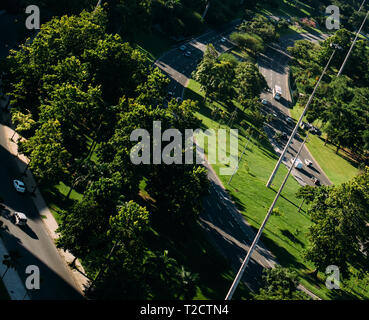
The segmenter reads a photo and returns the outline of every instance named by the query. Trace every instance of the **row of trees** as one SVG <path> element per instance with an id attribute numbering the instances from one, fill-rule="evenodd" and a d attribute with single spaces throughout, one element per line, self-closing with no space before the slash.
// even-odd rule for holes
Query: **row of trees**
<path id="1" fill-rule="evenodd" d="M 313 44 L 305 40 L 296 41 L 294 47 L 287 48 L 293 58 L 291 69 L 299 91 L 305 95 L 299 98 L 299 103 L 304 104 L 312 90 L 316 80 L 332 53 L 331 43 L 335 43 L 341 46 L 342 50 L 338 50 L 332 62 L 331 66 L 317 91 L 316 95 L 307 113 L 307 121 L 312 122 L 318 119 L 322 121 L 328 140 L 335 144 L 338 152 L 341 147 L 349 148 L 357 155 L 361 155 L 369 146 L 368 136 L 369 116 L 369 107 L 367 103 L 369 96 L 369 66 L 367 62 L 369 58 L 369 49 L 363 40 L 359 40 L 356 44 L 341 76 L 337 78 L 336 74 L 351 44 L 352 35 L 347 29 L 340 29 L 332 36 L 319 45 Z"/>
<path id="2" fill-rule="evenodd" d="M 368 215 L 369 201 L 369 166 L 362 173 L 351 180 L 338 186 L 324 186 L 317 188 L 306 186 L 299 191 L 299 195 L 305 200 L 308 205 L 308 213 L 312 220 L 312 224 L 309 230 L 309 245 L 305 252 L 305 258 L 309 261 L 313 262 L 316 267 L 315 274 L 318 270 L 325 272 L 326 267 L 330 265 L 334 265 L 338 266 L 341 273 L 347 279 L 350 274 L 350 266 L 353 266 L 363 273 L 367 272 L 368 267 L 369 239 Z"/>
<path id="3" fill-rule="evenodd" d="M 231 20 L 235 16 L 235 12 L 244 9 L 246 5 L 237 0 L 229 0 L 225 2 L 218 0 L 211 1 L 204 19 L 202 17 L 209 2 L 208 0 L 202 0 L 198 1 L 190 0 L 138 0 L 134 1 L 124 0 L 103 0 L 102 5 L 106 8 L 108 16 L 108 32 L 116 32 L 130 39 L 134 39 L 137 33 L 149 32 L 154 29 L 158 29 L 169 36 L 186 36 L 197 33 L 203 30 L 206 23 L 217 26 Z M 24 9 L 29 5 L 39 5 L 42 14 L 41 17 L 43 23 L 48 21 L 55 16 L 78 14 L 83 10 L 93 10 L 97 4 L 98 0 L 85 0 L 81 1 L 67 0 L 58 1 L 54 0 L 5 0 L 0 9 L 4 8 L 13 13 L 24 13 Z"/>
<path id="4" fill-rule="evenodd" d="M 189 99 L 179 104 L 174 98 L 166 108 L 161 107 L 167 91 L 168 79 L 157 69 L 153 69 L 148 65 L 146 57 L 122 40 L 120 36 L 107 34 L 107 13 L 101 8 L 91 12 L 83 12 L 78 16 L 62 16 L 44 24 L 34 41 L 11 53 L 4 63 L 6 70 L 5 90 L 12 100 L 12 118 L 17 128 L 24 137 L 18 144 L 19 152 L 30 158 L 29 166 L 40 184 L 49 186 L 62 181 L 72 189 L 76 187 L 82 195 L 82 200 L 65 202 L 64 210 L 60 211 L 61 221 L 57 245 L 81 259 L 92 283 L 88 295 L 94 298 L 143 298 L 191 298 L 196 292 L 196 275 L 191 274 L 165 253 L 151 251 L 144 237 L 150 230 L 152 215 L 140 204 L 143 200 L 139 197 L 140 183 L 146 181 L 146 190 L 155 201 L 154 213 L 184 227 L 198 217 L 202 207 L 201 197 L 207 192 L 208 184 L 206 169 L 197 165 L 134 165 L 130 159 L 130 152 L 136 142 L 130 140 L 131 131 L 138 128 L 145 129 L 152 135 L 154 121 L 162 121 L 162 130 L 175 127 L 182 132 L 186 129 L 196 129 L 201 125 L 195 116 L 196 104 Z M 167 283 L 164 290 L 161 282 Z M 171 143 L 163 143 L 163 148 Z"/>
<path id="5" fill-rule="evenodd" d="M 211 44 L 208 45 L 203 58 L 193 73 L 193 78 L 200 83 L 201 87 L 205 94 L 205 99 L 209 98 L 223 102 L 226 102 L 235 99 L 245 107 L 251 99 L 259 96 L 261 92 L 267 88 L 267 84 L 265 79 L 260 73 L 256 65 L 250 62 L 240 62 L 236 59 L 231 59 L 228 54 L 218 57 L 218 53 Z"/>
<path id="6" fill-rule="evenodd" d="M 279 36 L 278 32 L 288 27 L 288 24 L 286 20 L 282 20 L 282 18 L 280 22 L 273 22 L 263 15 L 259 14 L 251 15 L 250 20 L 246 20 L 241 23 L 238 27 L 238 31 L 231 34 L 230 39 L 238 46 L 243 50 L 251 53 L 254 57 L 265 50 L 266 44 L 278 40 Z"/>

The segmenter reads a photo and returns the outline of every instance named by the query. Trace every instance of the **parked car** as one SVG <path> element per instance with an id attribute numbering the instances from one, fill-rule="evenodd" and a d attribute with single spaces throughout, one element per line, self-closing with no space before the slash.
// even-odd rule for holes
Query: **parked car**
<path id="1" fill-rule="evenodd" d="M 14 215 L 15 223 L 16 225 L 20 225 L 20 226 L 28 224 L 27 223 L 27 217 L 24 213 L 20 212 L 14 212 L 13 217 Z"/>
<path id="2" fill-rule="evenodd" d="M 183 54 L 187 57 L 191 56 L 191 51 L 187 51 Z"/>
<path id="3" fill-rule="evenodd" d="M 261 102 L 263 105 L 268 105 L 269 104 L 268 100 L 264 99 L 262 99 Z"/>
<path id="4" fill-rule="evenodd" d="M 287 117 L 286 120 L 286 122 L 290 123 L 294 123 L 293 119 L 289 117 Z"/>
<path id="5" fill-rule="evenodd" d="M 311 126 L 310 132 L 313 134 L 319 135 L 320 137 L 321 133 L 321 130 L 318 128 L 314 126 Z"/>
<path id="6" fill-rule="evenodd" d="M 312 167 L 312 161 L 309 159 L 305 159 L 305 162 L 306 166 L 310 167 L 311 165 Z"/>
<path id="7" fill-rule="evenodd" d="M 313 176 L 312 175 L 311 179 L 315 185 L 320 186 L 320 180 L 317 178 Z"/>
<path id="8" fill-rule="evenodd" d="M 180 103 L 184 100 L 180 97 L 177 97 L 176 100 L 179 104 Z"/>
<path id="9" fill-rule="evenodd" d="M 186 51 L 186 46 L 184 45 L 182 45 L 178 48 L 182 51 Z"/>
<path id="10" fill-rule="evenodd" d="M 283 132 L 281 136 L 281 140 L 282 139 L 286 141 L 288 140 L 288 136 L 287 133 Z"/>
<path id="11" fill-rule="evenodd" d="M 13 180 L 13 185 L 17 192 L 22 193 L 24 193 L 26 190 L 25 184 L 22 181 L 18 180 Z"/>
<path id="12" fill-rule="evenodd" d="M 223 43 L 224 43 L 228 40 L 224 37 L 222 37 L 220 41 Z"/>

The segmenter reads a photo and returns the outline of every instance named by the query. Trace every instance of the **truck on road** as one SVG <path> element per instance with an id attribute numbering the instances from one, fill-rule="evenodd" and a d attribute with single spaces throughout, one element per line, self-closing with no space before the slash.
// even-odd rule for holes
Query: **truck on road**
<path id="1" fill-rule="evenodd" d="M 303 168 L 303 164 L 301 160 L 298 158 L 297 158 L 295 163 L 294 166 L 296 169 L 301 169 Z M 294 161 L 294 158 L 292 158 L 290 159 L 292 165 Z"/>

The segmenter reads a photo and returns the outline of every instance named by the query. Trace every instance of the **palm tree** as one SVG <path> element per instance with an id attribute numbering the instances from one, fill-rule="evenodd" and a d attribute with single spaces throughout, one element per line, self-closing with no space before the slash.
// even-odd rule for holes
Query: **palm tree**
<path id="1" fill-rule="evenodd" d="M 10 250 L 8 255 L 4 255 L 4 258 L 3 263 L 7 268 L 3 274 L 1 279 L 3 279 L 7 272 L 10 268 L 16 269 L 16 265 L 18 264 L 18 260 L 19 260 L 21 256 L 18 251 L 14 250 Z"/>
<path id="2" fill-rule="evenodd" d="M 185 301 L 186 300 L 192 300 L 193 298 L 196 294 L 197 288 L 197 284 L 199 279 L 199 275 L 196 273 L 192 273 L 188 271 L 186 271 L 184 267 L 183 265 L 179 274 L 180 279 L 182 286 Z"/>

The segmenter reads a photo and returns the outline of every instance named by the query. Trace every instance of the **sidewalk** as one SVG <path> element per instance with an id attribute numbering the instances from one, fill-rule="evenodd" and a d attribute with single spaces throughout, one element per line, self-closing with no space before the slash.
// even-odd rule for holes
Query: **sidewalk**
<path id="1" fill-rule="evenodd" d="M 50 237 L 55 241 L 59 236 L 56 232 L 58 225 L 55 219 L 44 200 L 38 188 L 37 187 L 32 198 L 35 205 L 40 215 Z M 75 261 L 75 265 L 80 272 L 68 266 L 73 262 L 75 258 L 71 253 L 57 248 L 58 252 L 65 262 L 68 270 L 70 271 L 73 279 L 77 287 L 83 295 L 84 289 L 88 286 L 89 280 L 83 275 L 85 272 L 78 259 Z M 1 134 L 4 134 L 6 143 L 3 147 L 16 157 L 17 154 L 17 147 L 16 143 L 10 140 L 14 133 L 14 130 L 6 125 L 2 126 Z M 36 185 L 35 180 L 31 172 L 27 169 L 27 176 L 25 176 L 23 180 L 27 187 L 27 189 L 32 191 Z M 29 160 L 23 155 L 17 155 L 20 161 L 16 161 L 20 172 L 24 172 L 25 169 Z M 1 117 L 5 120 L 5 124 L 9 121 L 10 115 L 2 110 L 4 100 L 0 99 L 0 112 L 2 113 Z M 16 141 L 20 137 L 16 132 L 12 140 Z M 13 284 L 8 286 L 5 280 L 6 276 L 4 279 L 4 283 L 7 288 L 14 288 Z M 23 289 L 22 299 L 24 295 L 24 291 Z"/>
<path id="2" fill-rule="evenodd" d="M 9 268 L 2 280 L 8 292 L 9 296 L 11 300 L 30 300 L 27 291 L 23 282 L 20 278 L 17 271 L 15 269 Z M 0 239 L 0 257 L 1 261 L 0 266 L 0 277 L 4 274 L 7 268 L 2 262 L 4 255 L 9 254 L 1 238 Z"/>

